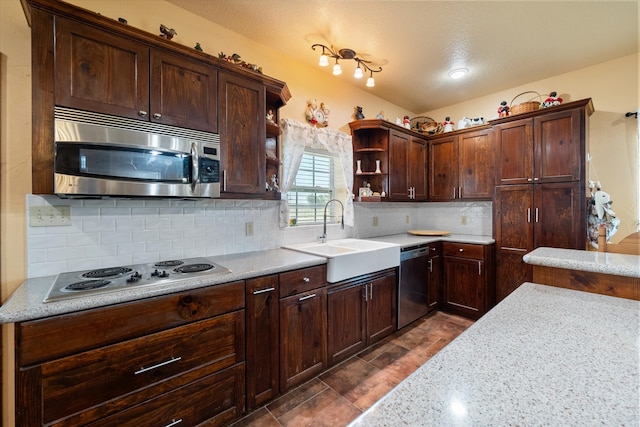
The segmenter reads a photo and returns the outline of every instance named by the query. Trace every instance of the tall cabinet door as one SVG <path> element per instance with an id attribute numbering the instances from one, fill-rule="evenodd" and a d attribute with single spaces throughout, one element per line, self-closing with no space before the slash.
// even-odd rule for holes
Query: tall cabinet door
<path id="1" fill-rule="evenodd" d="M 459 136 L 458 145 L 459 163 L 458 198 L 467 199 L 491 199 L 494 193 L 495 179 L 495 146 L 493 138 L 493 132 L 489 129 L 467 133 L 465 133 Z"/>
<path id="2" fill-rule="evenodd" d="M 534 247 L 542 246 L 572 249 L 583 247 L 585 236 L 584 224 L 586 220 L 585 207 L 581 205 L 581 199 L 580 195 L 581 187 L 580 182 L 561 182 L 535 185 L 534 196 L 535 206 L 533 214 L 534 228 Z"/>
<path id="3" fill-rule="evenodd" d="M 266 136 L 265 115 L 265 87 L 261 83 L 221 71 L 218 75 L 219 125 L 219 130 L 221 141 L 221 168 L 223 172 L 222 193 L 264 194 L 266 185 L 266 153 L 265 140 Z"/>
<path id="4" fill-rule="evenodd" d="M 534 249 L 534 217 L 535 213 L 532 209 L 534 205 L 533 194 L 533 185 L 525 184 L 523 185 L 509 185 L 496 187 L 494 203 L 494 232 L 496 243 L 497 258 L 496 269 L 496 301 L 500 301 L 524 282 L 532 280 L 532 267 L 523 261 L 522 256 Z"/>
<path id="5" fill-rule="evenodd" d="M 86 25 L 56 16 L 55 21 L 55 101 L 57 105 L 120 116 L 148 120 L 149 102 L 149 48 L 141 43 Z"/>
<path id="6" fill-rule="evenodd" d="M 411 135 L 408 151 L 408 164 L 409 186 L 412 187 L 413 199 L 417 201 L 423 200 L 427 200 L 427 148 L 426 141 Z"/>
<path id="7" fill-rule="evenodd" d="M 409 200 L 409 186 L 407 169 L 409 160 L 408 155 L 409 152 L 407 148 L 410 140 L 410 136 L 402 133 L 391 130 L 389 133 L 389 170 L 390 174 L 389 179 L 389 196 L 391 200 Z"/>
<path id="8" fill-rule="evenodd" d="M 246 344 L 247 390 L 247 409 L 253 409 L 276 397 L 279 393 L 279 317 L 278 294 L 278 275 L 272 275 L 246 280 L 246 296 Z"/>
<path id="9" fill-rule="evenodd" d="M 534 182 L 540 182 L 579 181 L 583 175 L 583 161 L 585 154 L 584 132 L 580 131 L 584 126 L 581 109 L 574 109 L 540 116 L 534 119 L 534 145 L 535 155 Z"/>
<path id="10" fill-rule="evenodd" d="M 428 188 L 430 201 L 445 201 L 452 200 L 457 198 L 458 187 L 458 150 L 457 137 L 453 136 L 448 138 L 439 138 L 430 142 L 429 147 L 429 183 Z"/>
<path id="11" fill-rule="evenodd" d="M 533 122 L 530 118 L 506 123 L 495 126 L 496 150 L 496 185 L 513 184 L 523 184 L 533 182 Z"/>
<path id="12" fill-rule="evenodd" d="M 150 121 L 155 122 L 216 133 L 218 129 L 217 104 L 217 70 L 211 66 L 201 63 L 173 54 L 156 50 L 151 50 L 151 72 L 150 83 L 151 87 L 150 108 Z"/>

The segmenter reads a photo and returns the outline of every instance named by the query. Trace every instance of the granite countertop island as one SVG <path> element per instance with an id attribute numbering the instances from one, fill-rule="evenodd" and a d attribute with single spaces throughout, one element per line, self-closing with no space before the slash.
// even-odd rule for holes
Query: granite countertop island
<path id="1" fill-rule="evenodd" d="M 636 426 L 640 424 L 640 329 L 640 302 L 636 301 L 529 283 L 525 283 L 353 422 L 350 426 L 428 426 L 551 425 L 555 426 L 616 425 Z"/>
<path id="2" fill-rule="evenodd" d="M 605 252 L 555 248 L 545 247 L 540 247 L 523 256 L 523 259 L 527 264 L 565 269 L 576 270 L 629 277 L 640 278 L 640 256 Z"/>

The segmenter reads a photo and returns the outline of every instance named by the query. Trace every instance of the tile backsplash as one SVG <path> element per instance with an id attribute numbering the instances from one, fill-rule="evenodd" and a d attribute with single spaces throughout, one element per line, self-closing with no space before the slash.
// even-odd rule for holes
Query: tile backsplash
<path id="1" fill-rule="evenodd" d="M 286 244 L 314 241 L 322 233 L 322 225 L 302 226 L 279 229 L 279 201 L 217 199 L 200 201 L 121 199 L 61 199 L 55 196 L 27 195 L 27 278 L 53 275 L 63 272 L 133 264 L 180 258 L 213 256 L 278 248 Z M 452 202 L 448 203 L 356 203 L 354 227 L 343 230 L 337 225 L 328 225 L 328 239 L 352 237 L 364 238 L 405 232 L 413 228 L 445 229 L 455 233 L 491 235 L 491 202 Z M 28 219 L 31 208 L 49 205 L 70 206 L 71 220 L 68 226 L 31 227 Z M 253 234 L 248 236 L 246 223 L 252 223 Z M 462 215 L 467 217 L 467 225 L 460 225 Z M 377 217 L 377 226 L 373 226 L 373 218 Z"/>

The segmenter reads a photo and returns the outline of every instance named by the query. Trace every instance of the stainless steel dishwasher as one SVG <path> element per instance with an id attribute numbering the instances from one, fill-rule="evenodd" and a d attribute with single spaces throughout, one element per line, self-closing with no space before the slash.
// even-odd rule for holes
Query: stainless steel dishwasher
<path id="1" fill-rule="evenodd" d="M 414 246 L 401 249 L 400 268 L 399 266 L 400 275 L 397 300 L 398 302 L 398 330 L 426 314 L 429 310 L 428 297 L 429 245 L 424 243 L 424 245 Z"/>

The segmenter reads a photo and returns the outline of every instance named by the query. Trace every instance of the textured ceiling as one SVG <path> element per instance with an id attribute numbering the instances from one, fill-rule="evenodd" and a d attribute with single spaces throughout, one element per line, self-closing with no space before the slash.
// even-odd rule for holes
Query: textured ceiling
<path id="1" fill-rule="evenodd" d="M 312 66 L 317 66 L 319 52 L 311 50 L 310 45 L 315 43 L 352 48 L 363 58 L 383 67 L 382 73 L 375 74 L 376 86 L 368 90 L 380 97 L 415 113 L 420 113 L 638 52 L 638 1 L 419 1 L 388 0 L 384 1 L 324 0 L 167 0 L 172 3 L 260 43 L 271 46 Z M 470 71 L 465 79 L 454 81 L 447 76 L 449 69 L 466 66 Z M 364 88 L 364 82 L 352 78 L 353 63 L 343 65 L 343 79 Z"/>

